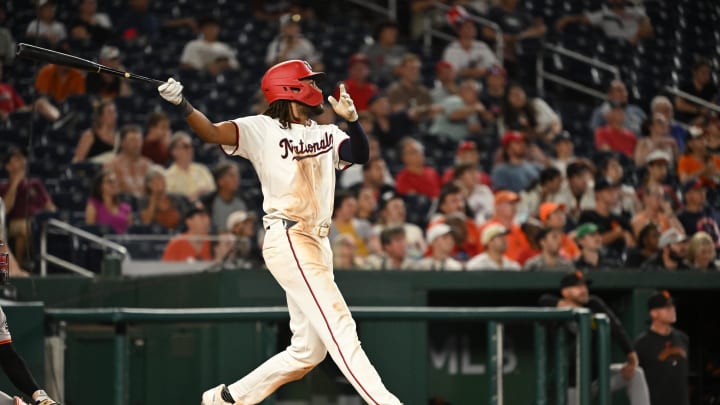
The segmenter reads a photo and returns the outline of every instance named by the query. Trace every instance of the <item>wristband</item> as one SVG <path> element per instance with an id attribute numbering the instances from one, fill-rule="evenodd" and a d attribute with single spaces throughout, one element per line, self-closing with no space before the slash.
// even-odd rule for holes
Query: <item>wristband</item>
<path id="1" fill-rule="evenodd" d="M 182 114 L 183 117 L 186 118 L 194 111 L 194 108 L 184 96 L 180 104 L 174 106 L 176 110 L 177 111 Z"/>

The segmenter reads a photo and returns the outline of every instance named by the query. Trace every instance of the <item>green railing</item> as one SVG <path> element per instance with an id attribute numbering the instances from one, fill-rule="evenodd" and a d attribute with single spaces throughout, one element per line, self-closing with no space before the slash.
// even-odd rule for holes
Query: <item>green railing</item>
<path id="1" fill-rule="evenodd" d="M 533 322 L 534 330 L 537 405 L 547 404 L 547 322 L 576 322 L 578 331 L 576 364 L 578 388 L 578 405 L 589 405 L 591 393 L 590 371 L 591 335 L 592 314 L 587 309 L 565 309 L 510 307 L 488 308 L 440 307 L 351 307 L 353 317 L 358 320 L 391 321 L 487 321 L 488 340 L 487 357 L 489 405 L 503 405 L 503 356 L 504 322 Z M 127 331 L 129 325 L 158 323 L 282 321 L 288 319 L 287 309 L 283 307 L 247 307 L 243 308 L 203 308 L 173 309 L 125 308 L 77 309 L 50 309 L 45 312 L 48 320 L 56 326 L 66 323 L 79 324 L 111 324 L 115 325 L 114 348 L 114 382 L 113 405 L 124 405 L 128 404 L 129 378 Z M 603 315 L 594 315 L 598 331 L 598 352 L 600 356 L 598 374 L 599 392 L 598 399 L 600 405 L 609 405 L 609 362 L 610 332 L 608 319 Z M 558 404 L 564 404 L 567 390 L 565 345 L 566 335 L 563 328 L 557 328 L 555 343 L 555 389 Z"/>

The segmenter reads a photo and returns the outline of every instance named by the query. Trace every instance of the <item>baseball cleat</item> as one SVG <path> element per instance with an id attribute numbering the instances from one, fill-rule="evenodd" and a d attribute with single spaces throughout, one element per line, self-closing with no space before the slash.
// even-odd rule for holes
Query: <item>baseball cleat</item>
<path id="1" fill-rule="evenodd" d="M 209 390 L 204 393 L 203 392 L 201 405 L 232 405 L 236 402 L 232 398 L 225 384 L 222 384 Z"/>

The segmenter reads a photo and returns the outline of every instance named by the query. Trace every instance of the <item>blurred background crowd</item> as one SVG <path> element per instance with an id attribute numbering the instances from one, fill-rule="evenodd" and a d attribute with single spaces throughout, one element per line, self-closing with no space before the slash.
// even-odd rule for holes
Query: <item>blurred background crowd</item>
<path id="1" fill-rule="evenodd" d="M 161 79 L 174 76 L 184 84 L 186 97 L 214 122 L 265 111 L 258 85 L 266 68 L 287 59 L 304 59 L 329 76 L 321 85 L 327 96 L 343 82 L 354 100 L 371 144 L 370 162 L 339 172 L 331 235 L 337 269 L 562 271 L 625 268 L 668 271 L 715 270 L 720 244 L 719 216 L 720 138 L 717 78 L 720 5 L 711 0 L 534 0 L 396 1 L 393 20 L 350 1 L 331 2 L 295 1 L 210 2 L 151 0 L 39 2 L 10 1 L 0 4 L 0 144 L 3 154 L 0 194 L 3 199 L 7 237 L 24 272 L 37 271 L 41 229 L 50 217 L 127 246 L 133 259 L 176 261 L 210 261 L 232 268 L 262 268 L 262 200 L 258 180 L 247 160 L 225 158 L 220 149 L 203 144 L 158 96 L 154 86 L 14 58 L 14 43 L 28 42 L 89 58 L 111 67 Z M 91 244 L 49 232 L 47 250 L 74 263 L 96 270 L 101 256 Z M 317 122 L 342 125 L 327 105 Z"/>

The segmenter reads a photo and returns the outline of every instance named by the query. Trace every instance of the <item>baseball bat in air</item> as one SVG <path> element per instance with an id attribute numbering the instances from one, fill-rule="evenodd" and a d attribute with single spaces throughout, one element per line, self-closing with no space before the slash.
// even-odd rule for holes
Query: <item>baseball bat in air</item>
<path id="1" fill-rule="evenodd" d="M 83 70 L 96 73 L 105 73 L 124 78 L 140 81 L 158 86 L 166 82 L 126 72 L 123 72 L 83 58 L 63 53 L 37 46 L 24 43 L 17 44 L 17 57 L 25 58 L 39 61 Z"/>

